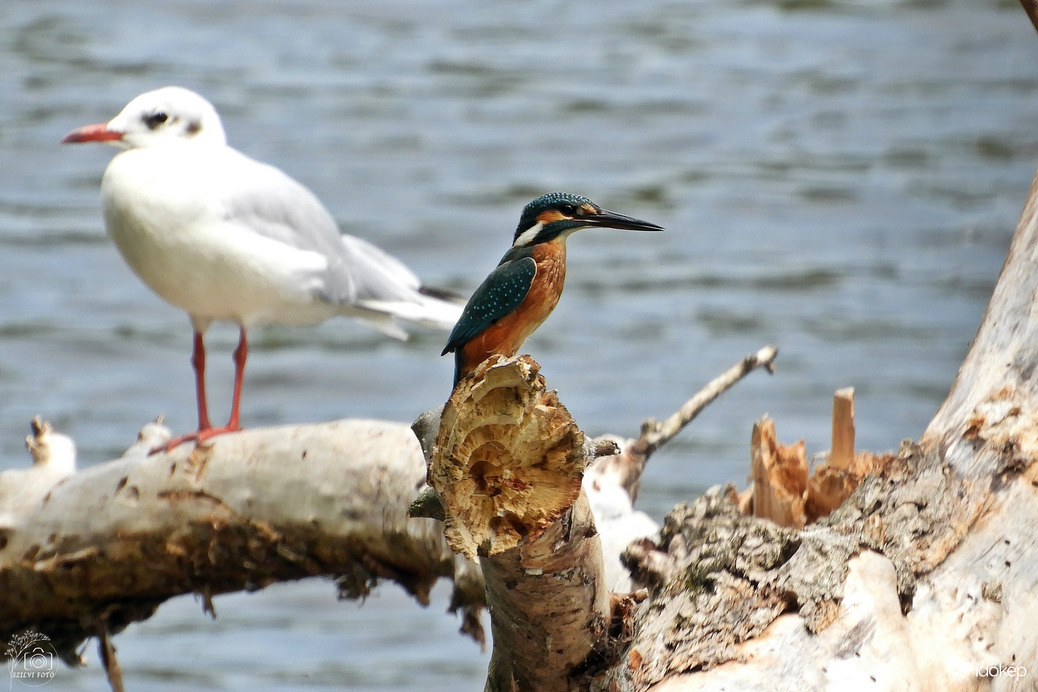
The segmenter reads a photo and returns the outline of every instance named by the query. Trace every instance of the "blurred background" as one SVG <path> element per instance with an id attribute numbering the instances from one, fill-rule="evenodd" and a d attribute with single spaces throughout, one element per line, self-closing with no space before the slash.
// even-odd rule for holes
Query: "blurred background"
<path id="1" fill-rule="evenodd" d="M 197 90 L 217 105 L 232 145 L 289 173 L 316 192 L 346 231 L 372 240 L 410 265 L 426 282 L 468 293 L 507 250 L 522 205 L 547 190 L 582 192 L 605 207 L 663 224 L 664 235 L 588 230 L 571 238 L 567 290 L 556 312 L 526 345 L 585 432 L 635 436 L 644 417 L 666 417 L 711 377 L 768 342 L 781 348 L 775 376 L 755 373 L 708 409 L 650 462 L 638 506 L 656 518 L 716 483 L 746 484 L 751 423 L 768 412 L 787 444 L 804 437 L 810 456 L 828 448 L 832 391 L 855 386 L 858 448 L 884 452 L 920 435 L 953 382 L 997 275 L 1038 161 L 1038 36 L 1014 0 L 548 1 L 271 0 L 246 2 L 14 0 L 4 4 L 0 29 L 0 469 L 28 465 L 22 441 L 36 413 L 76 439 L 81 467 L 116 457 L 157 413 L 178 433 L 195 426 L 188 319 L 150 293 L 125 266 L 103 231 L 98 194 L 100 175 L 115 149 L 57 144 L 75 126 L 109 120 L 136 94 L 171 83 Z M 424 611 L 394 587 L 381 588 L 365 604 L 336 603 L 331 583 L 314 581 L 217 599 L 214 623 L 191 598 L 177 599 L 115 639 L 128 689 L 288 690 L 322 688 L 429 690 L 481 689 L 488 660 L 445 613 L 446 587 Z M 427 331 L 399 344 L 344 319 L 315 328 L 271 328 L 255 333 L 242 406 L 247 427 L 363 416 L 409 421 L 449 395 L 452 364 L 438 355 L 446 335 Z M 211 330 L 209 383 L 215 420 L 227 415 L 236 329 Z M 60 672 L 54 689 L 101 690 L 104 679 L 92 645 L 84 669 Z"/>

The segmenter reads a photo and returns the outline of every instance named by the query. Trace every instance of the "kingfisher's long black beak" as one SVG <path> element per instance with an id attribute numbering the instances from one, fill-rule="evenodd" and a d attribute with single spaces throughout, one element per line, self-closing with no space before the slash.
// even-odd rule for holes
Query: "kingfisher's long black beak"
<path id="1" fill-rule="evenodd" d="M 597 213 L 581 218 L 580 221 L 590 227 L 599 227 L 641 231 L 664 231 L 663 227 L 656 224 L 618 213 L 602 209 Z"/>

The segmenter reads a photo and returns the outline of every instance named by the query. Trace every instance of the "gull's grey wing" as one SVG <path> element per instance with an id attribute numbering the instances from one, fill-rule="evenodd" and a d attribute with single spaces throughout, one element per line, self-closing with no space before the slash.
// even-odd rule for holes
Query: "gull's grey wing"
<path id="1" fill-rule="evenodd" d="M 227 220 L 246 227 L 258 234 L 298 249 L 320 253 L 327 261 L 326 270 L 320 278 L 322 299 L 334 303 L 356 303 L 360 301 L 415 301 L 420 281 L 404 264 L 367 241 L 341 233 L 334 219 L 316 196 L 305 187 L 275 167 L 252 160 L 240 153 L 229 150 L 241 158 L 238 164 L 248 169 L 248 173 L 225 182 L 224 213 Z"/>

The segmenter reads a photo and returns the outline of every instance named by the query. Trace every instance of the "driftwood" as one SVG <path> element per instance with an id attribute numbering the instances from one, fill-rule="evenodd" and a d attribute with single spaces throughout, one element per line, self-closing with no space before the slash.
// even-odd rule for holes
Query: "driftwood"
<path id="1" fill-rule="evenodd" d="M 449 552 L 438 521 L 408 518 L 407 507 L 427 474 L 423 457 L 409 426 L 381 421 L 349 420 L 325 424 L 256 430 L 218 437 L 205 447 L 180 446 L 171 453 L 146 456 L 154 438 L 134 446 L 123 458 L 73 473 L 68 467 L 69 441 L 41 426 L 31 441 L 35 457 L 48 458 L 55 449 L 64 471 L 56 476 L 51 463 L 0 475 L 0 641 L 9 641 L 19 632 L 30 628 L 47 634 L 63 660 L 75 662 L 80 642 L 96 635 L 103 643 L 131 621 L 148 618 L 162 601 L 182 593 L 197 593 L 211 612 L 211 596 L 226 592 L 258 589 L 274 582 L 319 575 L 334 579 L 342 597 L 363 597 L 380 578 L 397 582 L 424 605 L 433 584 L 441 577 L 454 578 L 457 586 L 472 585 L 463 572 L 472 568 Z M 455 604 L 473 618 L 483 603 L 481 588 L 455 592 Z"/>
<path id="2" fill-rule="evenodd" d="M 344 596 L 363 596 L 379 578 L 396 581 L 423 603 L 438 578 L 453 578 L 466 632 L 480 638 L 479 608 L 489 605 L 495 642 L 487 689 L 714 690 L 1030 690 L 1038 670 L 1037 592 L 1038 452 L 1038 181 L 1036 176 L 992 299 L 948 397 L 918 442 L 905 441 L 895 455 L 867 455 L 853 449 L 853 395 L 841 390 L 834 405 L 833 448 L 827 462 L 810 474 L 803 445 L 781 445 L 772 422 L 763 419 L 753 430 L 754 487 L 741 495 L 733 488 L 717 488 L 669 513 L 658 533 L 632 542 L 622 553 L 631 587 L 609 573 L 623 525 L 631 526 L 641 473 L 651 453 L 682 428 L 715 393 L 696 398 L 665 424 L 647 423 L 636 441 L 608 437 L 588 442 L 527 357 L 485 364 L 459 385 L 441 413 L 424 417 L 422 446 L 406 426 L 372 420 L 251 431 L 218 437 L 204 447 L 147 457 L 148 439 L 117 460 L 75 472 L 72 442 L 36 422 L 30 444 L 34 467 L 0 475 L 0 641 L 41 629 L 69 663 L 83 639 L 97 637 L 114 688 L 121 686 L 110 637 L 175 594 L 197 593 L 210 608 L 212 595 L 311 576 L 333 577 Z M 764 351 L 733 369 L 735 379 L 775 358 Z M 414 513 L 442 516 L 443 520 L 407 516 L 415 495 L 423 497 Z"/>
<path id="3" fill-rule="evenodd" d="M 609 550 L 600 559 L 609 513 L 587 508 L 616 506 L 628 525 L 645 458 L 695 415 L 693 403 L 665 424 L 646 423 L 638 441 L 609 437 L 582 443 L 578 428 L 526 359 L 487 364 L 459 386 L 441 414 L 426 417 L 446 424 L 423 442 L 434 463 L 427 469 L 420 445 L 406 426 L 367 420 L 254 431 L 220 437 L 204 448 L 148 457 L 144 441 L 121 459 L 75 473 L 70 442 L 39 425 L 31 442 L 35 467 L 0 475 L 0 639 L 34 627 L 47 632 L 67 661 L 84 638 L 98 637 L 104 654 L 111 651 L 110 635 L 178 593 L 214 594 L 315 575 L 335 578 L 345 595 L 363 595 L 379 577 L 395 580 L 424 602 L 435 579 L 453 577 L 468 631 L 479 636 L 478 609 L 488 602 L 496 644 L 487 689 L 740 690 L 804 689 L 975 690 L 996 676 L 999 689 L 1032 689 L 1027 670 L 1038 660 L 1038 636 L 1030 621 L 1038 610 L 1033 584 L 1038 506 L 1038 385 L 1032 376 L 1038 366 L 1038 182 L 1036 178 L 993 297 L 949 396 L 918 443 L 905 442 L 896 454 L 878 457 L 854 451 L 851 394 L 837 394 L 832 455 L 811 477 L 799 445 L 780 445 L 771 422 L 757 424 L 753 446 L 758 486 L 745 494 L 719 488 L 671 512 L 657 535 L 634 541 L 622 554 L 636 590 L 610 597 Z M 408 518 L 407 507 L 429 478 L 428 506 L 446 520 Z M 763 352 L 735 369 L 741 375 L 775 357 Z"/>
<path id="4" fill-rule="evenodd" d="M 611 436 L 587 441 L 529 362 L 512 361 L 526 370 L 482 383 L 484 406 L 512 386 L 525 392 L 517 411 L 536 410 L 528 421 L 497 420 L 497 430 L 546 423 L 555 433 L 536 428 L 512 440 L 519 461 L 531 447 L 558 461 L 525 490 L 516 483 L 512 500 L 524 501 L 474 532 L 454 524 L 446 533 L 440 520 L 408 518 L 408 505 L 415 495 L 428 496 L 426 456 L 431 455 L 434 439 L 418 440 L 404 424 L 359 420 L 248 431 L 217 437 L 202 448 L 181 447 L 168 454 L 148 454 L 170 437 L 161 423 L 146 424 L 139 439 L 121 458 L 76 472 L 74 443 L 37 419 L 27 443 L 34 467 L 0 474 L 0 640 L 13 641 L 23 632 L 43 632 L 66 663 L 74 664 L 83 640 L 94 637 L 114 691 L 123 688 L 111 638 L 131 622 L 148 618 L 163 600 L 193 592 L 213 616 L 212 597 L 225 592 L 258 589 L 277 581 L 319 576 L 335 580 L 341 597 L 362 598 L 381 579 L 394 580 L 425 604 L 432 584 L 441 577 L 455 582 L 451 610 L 463 614 L 462 630 L 481 643 L 485 640 L 479 614 L 487 601 L 484 570 L 499 575 L 489 580 L 489 594 L 502 612 L 521 622 L 530 599 L 544 597 L 543 578 L 528 580 L 536 587 L 524 594 L 507 576 L 520 567 L 525 577 L 570 573 L 572 594 L 596 585 L 586 603 L 592 628 L 575 627 L 578 654 L 544 653 L 583 673 L 600 669 L 608 659 L 601 650 L 613 615 L 608 597 L 611 590 L 629 591 L 630 577 L 619 556 L 632 539 L 655 533 L 657 525 L 631 505 L 645 460 L 718 395 L 756 367 L 770 368 L 776 351 L 769 347 L 746 359 L 707 386 L 663 425 L 648 421 L 637 441 Z M 496 473 L 478 459 L 454 480 L 461 498 L 484 492 Z M 517 674 L 502 662 L 523 659 L 498 652 L 520 651 L 520 642 L 495 626 L 495 661 L 503 689 Z M 544 480 L 560 472 L 563 481 L 550 503 L 543 504 Z M 456 438 L 464 445 L 486 437 L 488 426 L 478 425 Z M 415 424 L 436 433 L 441 415 L 438 411 Z M 432 472 L 434 484 L 449 499 L 451 482 Z M 441 497 L 432 491 L 432 515 L 444 513 Z M 570 594 L 555 595 L 556 612 L 566 609 Z M 545 624 L 574 623 L 570 620 L 547 616 Z M 482 555 L 482 568 L 464 557 Z M 586 571 L 570 570 L 575 559 Z M 575 548 L 568 538 L 584 538 Z"/>
<path id="5" fill-rule="evenodd" d="M 429 482 L 444 504 L 448 542 L 455 551 L 480 561 L 490 604 L 494 645 L 486 690 L 583 689 L 583 681 L 574 673 L 607 641 L 609 602 L 600 543 L 582 482 L 585 459 L 583 434 L 553 392 L 548 391 L 535 363 L 524 356 L 514 360 L 490 359 L 457 386 L 443 410 L 429 469 Z"/>
<path id="6" fill-rule="evenodd" d="M 676 509 L 667 518 L 658 540 L 643 540 L 629 549 L 625 560 L 650 592 L 630 626 L 634 633 L 624 662 L 608 672 L 611 689 L 695 690 L 862 689 L 949 691 L 987 689 L 993 678 L 999 690 L 1032 690 L 1038 667 L 1038 631 L 1032 625 L 1038 606 L 1034 583 L 1038 521 L 1038 381 L 1032 376 L 1038 366 L 1038 268 L 1038 181 L 1036 177 L 996 288 L 973 344 L 948 397 L 918 444 L 906 442 L 898 453 L 873 466 L 854 491 L 831 515 L 797 530 L 739 512 L 734 490 L 715 489 L 689 507 Z M 847 462 L 846 449 L 834 466 Z"/>
<path id="7" fill-rule="evenodd" d="M 616 599 L 608 627 L 596 603 L 600 577 L 582 562 L 588 553 L 578 549 L 568 564 L 586 576 L 582 594 L 569 598 L 575 618 L 537 609 L 556 588 L 523 553 L 551 531 L 552 549 L 561 554 L 595 539 L 593 528 L 570 532 L 572 517 L 581 513 L 583 495 L 559 515 L 556 502 L 546 498 L 533 527 L 501 504 L 477 502 L 483 533 L 456 549 L 492 558 L 496 539 L 495 520 L 508 540 L 491 568 L 484 566 L 492 610 L 522 591 L 530 627 L 513 611 L 500 613 L 501 626 L 512 638 L 496 647 L 487 689 L 720 690 L 823 689 L 974 690 L 996 681 L 1000 689 L 1034 689 L 1027 675 L 1038 660 L 1038 631 L 1030 624 L 1038 608 L 1034 589 L 1035 531 L 1038 527 L 1038 386 L 1033 375 L 1038 367 L 1038 182 L 1036 178 L 998 283 L 972 347 L 948 397 L 919 443 L 904 442 L 897 454 L 874 455 L 853 450 L 853 392 L 841 390 L 834 401 L 833 448 L 827 462 L 809 477 L 803 445 L 781 446 L 769 420 L 754 429 L 755 489 L 745 497 L 721 487 L 669 514 L 658 536 L 634 542 L 624 558 L 642 592 Z M 444 425 L 432 454 L 431 478 L 449 468 L 454 480 L 479 469 L 480 488 L 495 498 L 523 485 L 525 469 L 551 467 L 543 450 L 523 458 L 507 440 L 522 438 L 522 431 L 484 431 L 473 448 L 483 454 L 474 464 L 447 442 L 456 428 L 472 429 L 495 413 L 521 427 L 541 406 L 556 410 L 559 402 L 502 393 L 493 407 L 480 406 L 480 390 L 500 363 L 462 382 L 442 416 Z M 443 497 L 447 525 L 469 525 L 474 503 Z M 565 487 L 577 460 L 569 444 L 553 487 Z M 581 647 L 560 646 L 566 659 L 547 659 L 544 644 L 576 639 Z M 636 493 L 639 472 L 624 483 Z M 487 467 L 503 485 L 487 484 Z M 637 458 L 628 450 L 613 457 Z M 568 575 L 565 564 L 551 567 Z"/>
<path id="8" fill-rule="evenodd" d="M 445 423 L 423 442 L 434 463 L 428 469 L 418 442 L 404 425 L 363 420 L 255 431 L 217 438 L 207 447 L 148 457 L 144 441 L 122 459 L 75 472 L 71 443 L 38 424 L 31 445 L 34 468 L 0 475 L 0 639 L 33 628 L 44 630 L 69 662 L 83 638 L 98 637 L 104 654 L 111 654 L 111 635 L 178 593 L 214 594 L 316 575 L 335 578 L 345 595 L 362 595 L 379 578 L 393 579 L 424 602 L 435 579 L 453 577 L 468 631 L 479 636 L 478 609 L 488 603 L 496 642 L 487 689 L 720 690 L 826 689 L 963 690 L 1031 688 L 1038 657 L 1035 539 L 1038 523 L 1038 310 L 1038 182 L 1036 177 L 989 307 L 949 396 L 918 443 L 904 442 L 896 455 L 876 456 L 854 451 L 851 393 L 837 394 L 832 455 L 811 477 L 799 445 L 781 445 L 770 421 L 758 423 L 753 444 L 757 486 L 746 494 L 719 488 L 669 514 L 657 536 L 636 540 L 622 553 L 635 590 L 610 597 L 609 554 L 601 535 L 611 517 L 588 508 L 616 506 L 628 525 L 645 458 L 694 416 L 692 405 L 664 425 L 646 424 L 638 441 L 606 438 L 582 443 L 579 430 L 527 359 L 487 364 L 460 385 L 441 414 L 425 417 Z M 408 519 L 407 507 L 429 478 L 426 510 L 445 519 Z M 758 355 L 735 369 L 742 374 L 771 361 Z M 115 660 L 106 655 L 114 687 L 118 684 Z"/>
<path id="9" fill-rule="evenodd" d="M 782 526 L 799 529 L 828 515 L 845 502 L 867 476 L 880 476 L 896 456 L 889 454 L 877 454 L 854 451 L 853 388 L 845 388 L 837 391 L 834 398 L 832 446 L 825 462 L 810 471 L 803 439 L 792 445 L 784 445 L 778 442 L 774 421 L 766 416 L 753 426 L 750 446 L 752 487 L 739 496 L 738 505 L 742 514 L 766 518 Z"/>
<path id="10" fill-rule="evenodd" d="M 638 440 L 605 439 L 588 442 L 554 393 L 547 390 L 538 365 L 525 355 L 515 359 L 491 358 L 458 384 L 439 416 L 428 416 L 416 426 L 429 458 L 429 484 L 439 498 L 449 544 L 457 552 L 480 561 L 490 607 L 494 645 L 486 690 L 587 690 L 619 657 L 624 616 L 634 604 L 628 597 L 611 600 L 596 518 L 609 533 L 617 530 L 604 507 L 615 488 L 626 500 L 618 514 L 631 523 L 630 498 L 635 495 L 647 457 L 675 435 L 711 401 L 756 367 L 771 369 L 777 350 L 769 347 L 749 357 L 712 382 L 663 424 L 647 421 Z M 592 514 L 589 494 L 600 508 Z"/>

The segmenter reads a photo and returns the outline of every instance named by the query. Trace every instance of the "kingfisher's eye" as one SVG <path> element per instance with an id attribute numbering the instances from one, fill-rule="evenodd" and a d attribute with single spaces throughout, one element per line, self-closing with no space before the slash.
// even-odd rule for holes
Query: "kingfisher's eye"
<path id="1" fill-rule="evenodd" d="M 165 123 L 168 119 L 168 115 L 163 112 L 157 112 L 149 115 L 144 118 L 144 122 L 149 129 L 153 130 Z"/>
<path id="2" fill-rule="evenodd" d="M 574 217 L 578 211 L 578 207 L 573 204 L 566 203 L 559 205 L 558 210 L 563 214 L 569 217 Z"/>

